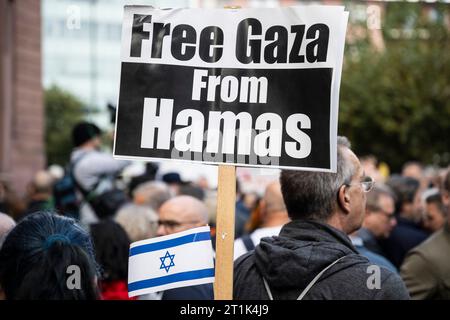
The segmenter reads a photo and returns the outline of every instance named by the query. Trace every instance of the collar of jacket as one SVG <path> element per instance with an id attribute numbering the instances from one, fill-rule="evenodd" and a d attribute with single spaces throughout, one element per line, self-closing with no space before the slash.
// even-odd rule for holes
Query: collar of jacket
<path id="1" fill-rule="evenodd" d="M 363 241 L 365 243 L 377 244 L 377 241 L 375 237 L 371 231 L 367 229 L 362 227 L 357 232 L 357 234 Z"/>
<path id="2" fill-rule="evenodd" d="M 299 240 L 315 242 L 328 242 L 339 243 L 345 246 L 358 255 L 358 252 L 347 235 L 343 232 L 323 222 L 311 220 L 294 220 L 282 226 L 279 236 Z"/>
<path id="3" fill-rule="evenodd" d="M 448 240 L 450 241 L 450 220 L 447 219 L 444 225 L 444 233 Z"/>

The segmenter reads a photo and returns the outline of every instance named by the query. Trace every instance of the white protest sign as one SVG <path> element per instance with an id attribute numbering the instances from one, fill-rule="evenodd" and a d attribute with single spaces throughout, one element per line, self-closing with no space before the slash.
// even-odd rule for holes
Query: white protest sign
<path id="1" fill-rule="evenodd" d="M 114 154 L 116 158 L 152 160 L 172 159 L 214 164 L 229 164 L 245 166 L 326 171 L 336 171 L 336 143 L 339 89 L 348 13 L 341 6 L 302 6 L 281 8 L 237 9 L 178 9 L 162 10 L 144 6 L 125 6 L 122 34 L 122 60 L 120 92 L 117 114 Z"/>

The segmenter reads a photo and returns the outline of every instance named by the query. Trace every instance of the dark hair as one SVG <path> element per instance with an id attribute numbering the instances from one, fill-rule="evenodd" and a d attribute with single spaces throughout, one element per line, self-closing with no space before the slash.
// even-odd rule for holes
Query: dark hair
<path id="1" fill-rule="evenodd" d="M 168 172 L 162 176 L 162 181 L 168 184 L 183 184 L 183 180 L 181 178 L 180 174 L 175 172 Z"/>
<path id="2" fill-rule="evenodd" d="M 145 173 L 141 175 L 133 177 L 128 185 L 128 194 L 131 198 L 132 196 L 134 191 L 139 185 L 147 182 L 154 181 L 158 170 L 158 165 L 150 162 L 149 161 L 146 165 Z"/>
<path id="3" fill-rule="evenodd" d="M 193 185 L 190 183 L 188 184 L 180 186 L 179 195 L 188 195 L 198 199 L 198 200 L 203 201 L 204 201 L 205 197 L 205 193 L 203 189 L 200 187 Z"/>
<path id="4" fill-rule="evenodd" d="M 343 151 L 346 148 L 350 149 L 350 144 L 346 137 L 338 137 L 337 158 L 337 173 L 317 172 L 303 171 L 283 170 L 280 176 L 280 180 L 283 197 L 290 219 L 308 219 L 322 221 L 326 221 L 330 216 L 335 208 L 337 196 L 337 192 L 344 183 L 349 183 L 354 174 L 356 169 L 352 163 L 345 158 Z"/>
<path id="5" fill-rule="evenodd" d="M 88 233 L 71 219 L 48 212 L 38 212 L 28 216 L 17 225 L 8 235 L 0 251 L 0 284 L 7 299 L 16 300 L 24 299 L 41 300 L 93 300 L 99 297 L 95 280 L 97 269 L 91 240 Z M 80 288 L 69 288 L 70 266 L 78 266 L 80 273 Z"/>
<path id="6" fill-rule="evenodd" d="M 375 185 L 374 185 L 371 191 L 367 194 L 366 207 L 369 211 L 376 211 L 380 210 L 379 200 L 380 200 L 381 195 L 383 195 L 391 197 L 395 204 L 396 200 L 396 197 L 394 193 L 389 186 L 382 184 L 377 184 Z"/>
<path id="7" fill-rule="evenodd" d="M 447 169 L 447 173 L 443 182 L 443 189 L 448 192 L 450 192 L 450 165 Z"/>
<path id="8" fill-rule="evenodd" d="M 446 215 L 446 208 L 442 200 L 442 196 L 440 192 L 436 189 L 435 192 L 433 192 L 434 190 L 429 193 L 424 195 L 424 199 L 427 205 L 428 204 L 435 204 L 437 207 L 442 216 L 445 217 Z M 431 190 L 433 189 L 428 189 Z"/>
<path id="9" fill-rule="evenodd" d="M 416 179 L 409 177 L 405 177 L 397 175 L 393 175 L 386 183 L 393 191 L 396 196 L 395 206 L 396 210 L 396 213 L 401 213 L 403 204 L 408 203 L 413 203 L 416 194 L 420 186 L 420 182 Z"/>
<path id="10" fill-rule="evenodd" d="M 76 125 L 75 126 L 72 131 L 72 138 L 74 146 L 77 147 L 92 139 L 97 136 L 101 135 L 101 131 L 99 127 L 92 123 L 86 122 L 81 122 Z"/>
<path id="11" fill-rule="evenodd" d="M 91 225 L 90 229 L 92 238 L 94 243 L 95 251 L 97 260 L 101 268 L 102 276 L 102 281 L 111 281 L 127 279 L 128 271 L 128 261 L 130 240 L 125 230 L 118 224 L 112 220 L 108 219 L 95 224 Z"/>

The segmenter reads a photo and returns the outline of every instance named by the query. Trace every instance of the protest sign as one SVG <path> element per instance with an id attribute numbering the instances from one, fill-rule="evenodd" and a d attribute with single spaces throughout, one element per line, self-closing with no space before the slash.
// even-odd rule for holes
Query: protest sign
<path id="1" fill-rule="evenodd" d="M 282 8 L 250 9 L 179 9 L 161 10 L 143 6 L 125 6 L 122 34 L 122 59 L 120 93 L 117 114 L 114 154 L 116 158 L 152 160 L 173 159 L 217 164 L 327 171 L 335 171 L 338 101 L 345 33 L 348 15 L 341 6 L 305 6 Z"/>
<path id="2" fill-rule="evenodd" d="M 338 103 L 343 54 L 348 13 L 338 6 L 303 6 L 284 8 L 248 9 L 175 9 L 161 10 L 143 6 L 125 6 L 122 33 L 122 61 L 119 100 L 116 117 L 114 156 L 119 159 L 170 160 L 192 161 L 211 164 L 222 164 L 219 168 L 215 281 L 215 299 L 232 299 L 232 289 L 235 189 L 236 170 L 230 165 L 336 172 L 336 150 Z"/>

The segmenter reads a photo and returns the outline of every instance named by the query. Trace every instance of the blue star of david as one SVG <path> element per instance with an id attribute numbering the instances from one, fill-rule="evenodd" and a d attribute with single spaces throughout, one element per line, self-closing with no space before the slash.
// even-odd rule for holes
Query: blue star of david
<path id="1" fill-rule="evenodd" d="M 160 269 L 165 269 L 167 273 L 171 267 L 175 266 L 173 260 L 175 256 L 174 253 L 172 256 L 167 250 L 165 256 L 161 257 L 160 256 L 161 264 Z M 166 265 L 165 261 L 166 259 L 170 259 L 170 264 L 168 265 Z"/>

